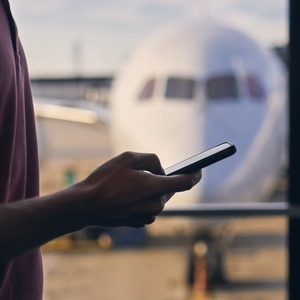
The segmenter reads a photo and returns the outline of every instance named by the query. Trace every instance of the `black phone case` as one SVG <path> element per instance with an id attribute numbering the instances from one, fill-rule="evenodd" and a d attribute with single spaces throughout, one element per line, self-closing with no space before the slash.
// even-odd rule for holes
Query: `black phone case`
<path id="1" fill-rule="evenodd" d="M 195 162 L 195 163 L 189 165 L 179 169 L 170 173 L 168 171 L 169 168 L 173 168 L 181 164 L 188 159 L 182 161 L 170 167 L 165 169 L 165 171 L 166 175 L 187 174 L 192 173 L 198 170 L 206 167 L 212 164 L 230 156 L 236 153 L 236 149 L 235 145 L 230 145 L 228 148 L 221 151 L 210 156 Z M 205 152 L 200 152 L 202 153 L 206 152 L 204 151 Z M 195 155 L 196 156 L 200 154 Z"/>

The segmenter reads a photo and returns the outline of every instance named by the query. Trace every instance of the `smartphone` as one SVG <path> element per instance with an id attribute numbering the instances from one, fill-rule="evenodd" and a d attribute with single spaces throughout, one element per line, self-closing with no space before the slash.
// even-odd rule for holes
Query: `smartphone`
<path id="1" fill-rule="evenodd" d="M 212 164 L 228 157 L 232 155 L 237 151 L 235 145 L 225 142 L 214 147 L 193 156 L 176 164 L 169 167 L 164 170 L 166 175 L 187 174 L 192 173 L 198 170 L 208 166 Z"/>

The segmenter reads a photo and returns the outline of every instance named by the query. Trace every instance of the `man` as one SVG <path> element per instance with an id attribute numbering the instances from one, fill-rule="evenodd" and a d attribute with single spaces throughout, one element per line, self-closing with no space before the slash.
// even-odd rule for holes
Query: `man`
<path id="1" fill-rule="evenodd" d="M 11 300 L 38 300 L 42 299 L 42 264 L 39 246 L 54 238 L 91 225 L 108 226 L 123 226 L 140 227 L 154 222 L 155 216 L 161 212 L 166 201 L 176 192 L 189 189 L 200 180 L 201 172 L 189 175 L 165 176 L 157 155 L 127 152 L 109 161 L 98 168 L 84 180 L 54 194 L 39 198 L 38 160 L 33 107 L 29 79 L 25 57 L 11 13 L 8 0 L 0 0 L 0 299 Z"/>

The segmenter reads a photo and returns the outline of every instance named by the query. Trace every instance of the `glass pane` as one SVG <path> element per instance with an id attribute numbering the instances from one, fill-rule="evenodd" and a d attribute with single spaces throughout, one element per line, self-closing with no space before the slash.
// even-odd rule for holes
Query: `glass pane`
<path id="1" fill-rule="evenodd" d="M 152 80 L 147 81 L 142 90 L 140 94 L 138 99 L 143 100 L 149 99 L 152 98 L 154 91 L 155 84 L 155 80 L 154 79 L 150 79 Z"/>
<path id="2" fill-rule="evenodd" d="M 168 78 L 166 92 L 165 96 L 167 97 L 165 98 L 185 99 L 194 99 L 195 81 L 191 79 L 176 78 L 172 77 Z"/>
<path id="3" fill-rule="evenodd" d="M 61 188 L 84 178 L 98 166 L 120 150 L 116 145 L 122 145 L 124 150 L 134 151 L 138 149 L 156 153 L 166 159 L 180 155 L 192 155 L 197 145 L 210 146 L 225 139 L 238 144 L 238 155 L 206 169 L 198 188 L 183 193 L 182 204 L 205 200 L 205 192 L 209 187 L 211 202 L 217 199 L 210 194 L 217 191 L 221 203 L 235 199 L 245 201 L 243 194 L 253 201 L 285 201 L 286 178 L 279 178 L 272 198 L 259 196 L 259 187 L 269 186 L 271 171 L 263 175 L 279 150 L 273 143 L 283 144 L 286 140 L 280 126 L 273 128 L 274 118 L 264 121 L 263 101 L 273 98 L 271 105 L 283 97 L 271 89 L 281 90 L 281 84 L 272 84 L 276 72 L 268 72 L 269 65 L 260 54 L 264 50 L 274 49 L 285 62 L 287 58 L 287 0 L 230 0 L 122 1 L 122 6 L 116 1 L 64 1 L 48 1 L 46 5 L 39 1 L 10 1 L 27 55 L 35 99 L 45 96 L 53 104 L 61 105 L 66 100 L 72 106 L 91 110 L 107 122 L 95 125 L 75 121 L 38 119 L 41 166 L 41 191 L 43 195 L 55 192 Z M 192 218 L 187 216 L 183 225 L 175 219 L 159 216 L 154 224 L 141 229 L 123 228 L 90 228 L 55 239 L 43 247 L 45 278 L 44 300 L 119 300 L 186 299 L 251 300 L 286 300 L 287 266 L 286 217 L 248 218 L 242 216 L 237 218 Z M 224 185 L 235 184 L 235 191 L 225 199 Z M 158 95 L 167 98 L 163 104 L 153 98 Z M 155 39 L 147 39 L 150 32 L 157 34 Z M 117 143 L 111 135 L 112 131 L 118 133 Z M 282 117 L 279 111 L 274 117 Z"/>
<path id="4" fill-rule="evenodd" d="M 213 100 L 223 99 L 227 99 L 229 98 L 234 99 L 238 97 L 238 93 L 237 84 L 235 77 L 231 75 L 224 75 L 226 76 L 221 76 L 212 78 L 207 80 L 206 85 L 206 95 L 208 99 Z"/>
<path id="5" fill-rule="evenodd" d="M 265 93 L 264 89 L 262 85 L 259 81 L 255 76 L 250 75 L 246 77 L 247 86 L 250 97 L 256 99 L 264 99 L 265 97 Z"/>

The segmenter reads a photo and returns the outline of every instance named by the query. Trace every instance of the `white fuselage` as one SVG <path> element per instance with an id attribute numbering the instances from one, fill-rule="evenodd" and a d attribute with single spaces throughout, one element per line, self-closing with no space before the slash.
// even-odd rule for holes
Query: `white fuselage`
<path id="1" fill-rule="evenodd" d="M 166 167 L 217 144 L 227 141 L 236 145 L 237 153 L 233 156 L 203 170 L 203 179 L 197 187 L 187 193 L 178 194 L 170 203 L 175 204 L 202 202 L 243 202 L 264 201 L 273 189 L 280 170 L 283 154 L 286 148 L 287 125 L 286 86 L 284 69 L 274 55 L 263 50 L 253 40 L 241 33 L 218 25 L 205 26 L 200 23 L 190 23 L 171 28 L 154 35 L 146 40 L 122 69 L 114 82 L 111 101 L 112 107 L 111 134 L 115 154 L 127 150 L 157 153 L 162 163 Z"/>

